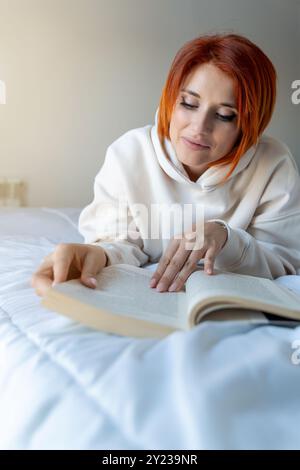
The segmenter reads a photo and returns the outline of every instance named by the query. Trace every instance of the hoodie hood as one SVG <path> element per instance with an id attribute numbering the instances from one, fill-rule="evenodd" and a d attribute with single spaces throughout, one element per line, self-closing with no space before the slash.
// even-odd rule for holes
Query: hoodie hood
<path id="1" fill-rule="evenodd" d="M 170 140 L 166 138 L 164 140 L 164 146 L 162 146 L 159 138 L 157 129 L 158 125 L 158 116 L 159 108 L 158 108 L 155 115 L 155 123 L 151 130 L 151 136 L 158 160 L 160 165 L 169 176 L 175 180 L 182 183 L 196 185 L 206 192 L 214 190 L 226 175 L 230 168 L 230 164 L 228 164 L 221 166 L 210 167 L 194 182 L 190 179 L 184 167 L 177 157 Z M 241 158 L 238 164 L 231 175 L 227 178 L 229 180 L 237 175 L 246 168 L 252 159 L 256 151 L 258 143 L 248 149 L 248 150 Z"/>

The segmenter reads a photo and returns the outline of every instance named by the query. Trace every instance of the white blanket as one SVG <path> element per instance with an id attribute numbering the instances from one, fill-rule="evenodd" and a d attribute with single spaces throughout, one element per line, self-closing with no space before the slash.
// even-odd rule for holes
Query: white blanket
<path id="1" fill-rule="evenodd" d="M 187 333 L 174 333 L 162 340 L 126 338 L 94 331 L 41 307 L 39 298 L 30 286 L 30 277 L 45 255 L 53 251 L 55 244 L 63 234 L 57 232 L 46 237 L 38 233 L 31 235 L 8 234 L 7 226 L 5 235 L 0 235 L 0 449 L 270 449 L 300 449 L 299 425 L 300 419 L 299 395 L 300 391 L 300 328 L 286 328 L 274 326 L 257 326 L 231 322 L 206 322 Z M 74 236 L 66 234 L 65 241 L 80 241 L 74 227 Z M 300 288 L 299 278 L 295 276 L 292 281 Z"/>

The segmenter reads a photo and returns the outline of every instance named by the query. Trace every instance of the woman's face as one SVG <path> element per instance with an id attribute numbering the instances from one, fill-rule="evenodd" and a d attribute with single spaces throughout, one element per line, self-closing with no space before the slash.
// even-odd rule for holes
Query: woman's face
<path id="1" fill-rule="evenodd" d="M 237 112 L 234 91 L 234 87 L 232 79 L 211 63 L 205 63 L 195 68 L 187 78 L 183 85 L 177 98 L 170 122 L 170 140 L 178 158 L 186 170 L 190 178 L 195 182 L 208 167 L 208 163 L 213 162 L 223 157 L 232 149 L 239 135 L 239 130 L 237 126 Z"/>

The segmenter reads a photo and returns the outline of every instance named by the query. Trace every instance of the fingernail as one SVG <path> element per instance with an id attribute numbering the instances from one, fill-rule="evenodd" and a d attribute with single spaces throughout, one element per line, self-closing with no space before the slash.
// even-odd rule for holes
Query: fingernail
<path id="1" fill-rule="evenodd" d="M 161 284 L 159 283 L 156 288 L 157 291 L 162 292 L 160 291 L 164 290 L 164 288 L 163 284 Z"/>
<path id="2" fill-rule="evenodd" d="M 52 283 L 52 287 L 54 287 L 57 283 L 54 281 Z"/>
<path id="3" fill-rule="evenodd" d="M 156 279 L 154 278 L 150 280 L 150 287 L 154 287 L 156 283 Z"/>
<path id="4" fill-rule="evenodd" d="M 176 289 L 177 288 L 175 283 L 171 284 L 171 285 L 168 290 L 169 291 L 175 291 Z"/>
<path id="5" fill-rule="evenodd" d="M 89 280 L 88 281 L 95 287 L 97 286 L 97 280 L 95 278 L 91 277 L 87 279 Z"/>
<path id="6" fill-rule="evenodd" d="M 212 274 L 212 269 L 208 268 L 210 269 L 207 269 L 207 273 L 210 274 Z"/>

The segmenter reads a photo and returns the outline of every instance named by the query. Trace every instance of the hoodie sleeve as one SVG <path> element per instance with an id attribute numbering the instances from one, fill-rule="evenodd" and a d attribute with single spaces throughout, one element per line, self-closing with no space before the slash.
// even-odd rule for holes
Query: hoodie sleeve
<path id="1" fill-rule="evenodd" d="M 300 267 L 300 182 L 299 173 L 295 162 L 288 151 L 284 159 L 280 161 L 274 170 L 265 188 L 250 224 L 246 230 L 239 228 L 234 228 L 222 220 L 228 231 L 228 240 L 216 259 L 215 267 L 229 271 L 272 279 L 289 274 L 296 274 Z"/>
<path id="2" fill-rule="evenodd" d="M 137 228 L 128 206 L 124 190 L 124 186 L 120 170 L 116 156 L 111 146 L 107 150 L 104 162 L 94 181 L 94 197 L 92 202 L 83 209 L 79 217 L 78 225 L 78 229 L 84 238 L 84 243 L 100 246 L 105 250 L 108 260 L 107 265 L 123 263 L 140 266 L 147 262 L 149 258 L 143 251 L 143 241 Z"/>

